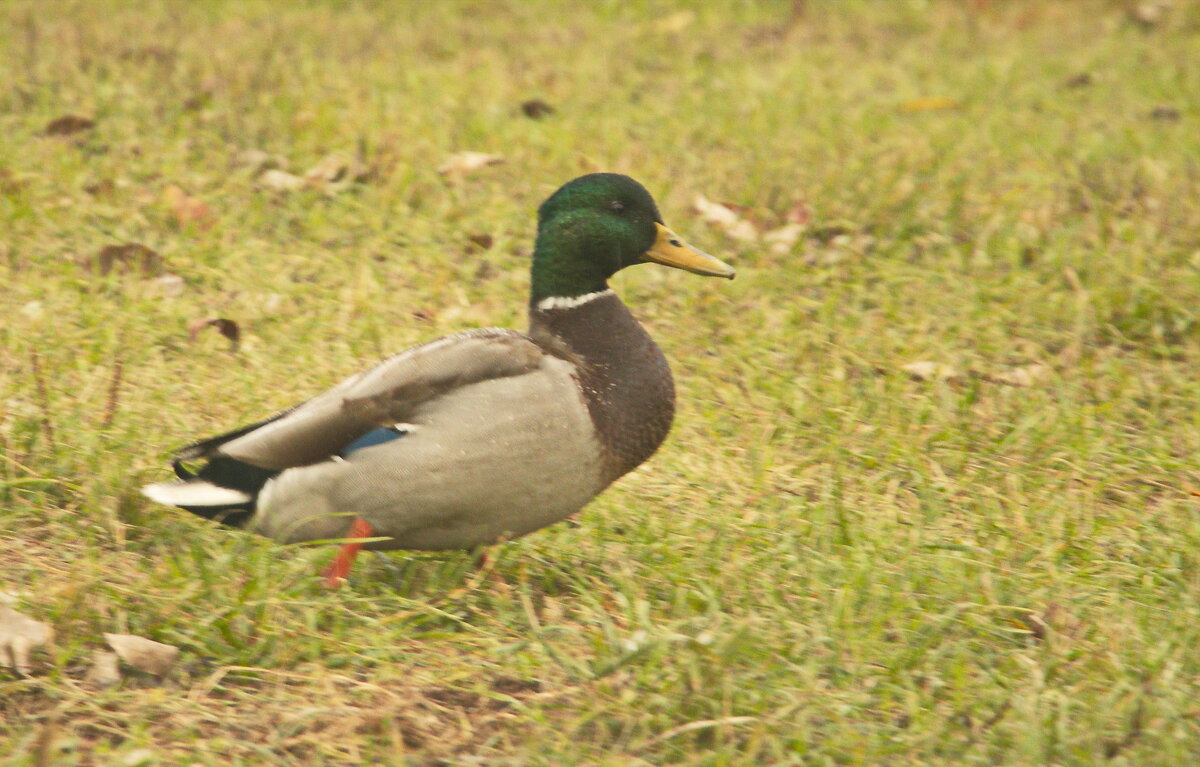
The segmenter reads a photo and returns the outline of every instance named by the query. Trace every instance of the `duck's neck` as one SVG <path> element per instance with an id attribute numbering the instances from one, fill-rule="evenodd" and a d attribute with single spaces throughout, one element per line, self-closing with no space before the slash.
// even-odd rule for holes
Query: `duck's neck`
<path id="1" fill-rule="evenodd" d="M 563 355 L 584 358 L 590 363 L 608 365 L 620 352 L 620 342 L 634 339 L 649 338 L 623 303 L 610 288 L 604 287 L 599 290 L 578 295 L 553 295 L 533 300 L 530 307 L 530 335 L 549 348 L 556 349 Z"/>
<path id="2" fill-rule="evenodd" d="M 575 299 L 607 290 L 607 280 L 613 270 L 603 267 L 604 258 L 580 256 L 579 250 L 594 249 L 600 245 L 580 241 L 572 238 L 572 233 L 559 227 L 540 229 L 536 240 L 531 273 L 531 305 L 535 307 L 548 299 Z"/>
<path id="3" fill-rule="evenodd" d="M 573 297 L 551 296 L 532 303 L 530 314 L 530 337 L 553 353 L 575 363 L 578 380 L 604 454 L 606 481 L 613 480 L 640 464 L 654 452 L 668 433 L 674 413 L 674 391 L 672 377 L 666 359 L 654 341 L 612 290 L 606 289 Z"/>

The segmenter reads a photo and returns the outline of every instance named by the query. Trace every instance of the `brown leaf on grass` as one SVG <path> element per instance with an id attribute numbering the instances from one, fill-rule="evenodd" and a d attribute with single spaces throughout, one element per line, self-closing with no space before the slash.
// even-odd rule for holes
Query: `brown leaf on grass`
<path id="1" fill-rule="evenodd" d="M 98 650 L 93 653 L 92 665 L 83 681 L 97 688 L 106 688 L 117 684 L 121 679 L 118 664 L 118 655 L 112 651 Z"/>
<path id="2" fill-rule="evenodd" d="M 113 179 L 109 178 L 103 178 L 99 180 L 83 186 L 84 191 L 90 195 L 99 197 L 112 194 L 116 190 L 117 186 Z"/>
<path id="3" fill-rule="evenodd" d="M 121 661 L 138 670 L 158 676 L 163 676 L 169 671 L 177 659 L 179 652 L 177 647 L 161 643 L 138 636 L 105 633 L 104 637 L 107 644 L 114 650 Z"/>
<path id="4" fill-rule="evenodd" d="M 1027 387 L 1046 377 L 1051 371 L 1049 367 L 1043 364 L 1034 364 L 1011 369 L 991 376 L 989 380 L 998 383 L 1019 387 Z"/>
<path id="5" fill-rule="evenodd" d="M 1164 19 L 1170 3 L 1162 0 L 1155 2 L 1139 2 L 1129 6 L 1127 12 L 1130 20 L 1147 30 L 1151 29 L 1161 23 Z"/>
<path id="6" fill-rule="evenodd" d="M 541 119 L 555 113 L 555 108 L 542 99 L 532 99 L 526 101 L 521 104 L 521 110 L 524 115 L 532 119 Z"/>
<path id="7" fill-rule="evenodd" d="M 176 221 L 181 226 L 195 224 L 203 229 L 210 228 L 214 221 L 214 216 L 209 206 L 201 200 L 190 195 L 177 185 L 170 185 L 165 188 L 163 198 Z"/>
<path id="8" fill-rule="evenodd" d="M 785 212 L 784 219 L 788 224 L 798 224 L 806 226 L 811 223 L 813 216 L 812 210 L 806 202 L 802 201 L 797 201 Z"/>
<path id="9" fill-rule="evenodd" d="M 48 122 L 41 134 L 45 136 L 70 136 L 94 128 L 96 124 L 91 118 L 75 115 L 66 115 Z"/>
<path id="10" fill-rule="evenodd" d="M 33 649 L 44 646 L 52 641 L 54 636 L 53 629 L 47 624 L 28 617 L 6 606 L 0 606 L 0 666 L 14 669 L 20 676 L 27 676 L 31 668 L 30 655 Z"/>
<path id="11" fill-rule="evenodd" d="M 762 238 L 771 253 L 781 255 L 791 252 L 793 247 L 806 231 L 812 219 L 812 212 L 808 205 L 802 201 L 796 201 L 784 214 L 784 225 L 766 232 L 762 234 Z"/>
<path id="12" fill-rule="evenodd" d="M 286 166 L 286 159 L 279 155 L 269 153 L 261 149 L 249 148 L 239 152 L 234 156 L 233 161 L 235 166 L 248 169 L 253 176 L 267 170 L 282 168 Z"/>
<path id="13" fill-rule="evenodd" d="M 1017 624 L 1028 630 L 1037 640 L 1045 640 L 1052 635 L 1056 634 L 1070 638 L 1078 637 L 1085 628 L 1085 624 L 1079 618 L 1057 603 L 1050 602 L 1040 614 L 1032 611 L 1022 613 L 1016 617 Z"/>
<path id="14" fill-rule="evenodd" d="M 329 154 L 305 173 L 304 179 L 309 185 L 331 191 L 340 191 L 355 183 L 363 182 L 372 175 L 373 171 L 356 158 L 343 153 Z"/>
<path id="15" fill-rule="evenodd" d="M 488 233 L 477 233 L 468 236 L 468 241 L 482 250 L 487 250 L 493 247 L 494 243 L 494 239 L 492 235 Z"/>
<path id="16" fill-rule="evenodd" d="M 758 236 L 758 228 L 750 221 L 742 217 L 736 207 L 729 204 L 711 201 L 698 193 L 693 200 L 692 207 L 709 225 L 720 229 L 733 239 L 744 241 L 756 240 Z"/>
<path id="17" fill-rule="evenodd" d="M 231 342 L 231 351 L 237 351 L 240 341 L 240 328 L 237 322 L 226 318 L 214 317 L 208 317 L 193 321 L 188 326 L 189 340 L 194 342 L 198 337 L 200 331 L 207 327 L 213 327 L 224 337 Z"/>
<path id="18" fill-rule="evenodd" d="M 1161 105 L 1151 110 L 1148 114 L 1149 119 L 1164 121 L 1177 121 L 1181 119 L 1182 115 L 1181 111 L 1177 108 L 1171 106 Z"/>
<path id="19" fill-rule="evenodd" d="M 297 191 L 307 186 L 305 179 L 292 173 L 277 169 L 268 169 L 257 178 L 257 183 L 262 187 L 276 191 L 285 192 Z"/>
<path id="20" fill-rule="evenodd" d="M 960 374 L 956 369 L 947 364 L 930 361 L 918 361 L 903 365 L 899 368 L 916 380 L 922 381 L 937 380 L 947 380 L 958 378 Z"/>
<path id="21" fill-rule="evenodd" d="M 447 176 L 464 176 L 480 170 L 486 167 L 504 162 L 505 158 L 499 155 L 470 151 L 465 151 L 450 156 L 436 169 L 439 174 Z"/>
<path id="22" fill-rule="evenodd" d="M 184 100 L 182 104 L 183 109 L 187 111 L 196 111 L 201 109 L 207 105 L 211 100 L 214 92 L 208 88 L 198 91 Z"/>
<path id="23" fill-rule="evenodd" d="M 1087 72 L 1081 72 L 1071 77 L 1064 82 L 1064 87 L 1069 88 L 1081 88 L 1089 86 L 1093 84 L 1094 78 L 1092 74 Z"/>
<path id="24" fill-rule="evenodd" d="M 936 111 L 954 109 L 961 106 L 961 102 L 953 99 L 938 97 L 928 97 L 912 99 L 901 103 L 899 109 L 904 112 L 915 112 Z"/>
<path id="25" fill-rule="evenodd" d="M 115 270 L 123 275 L 137 270 L 142 276 L 149 277 L 159 274 L 163 267 L 163 260 L 157 252 L 139 243 L 127 243 L 120 245 L 109 245 L 102 247 L 92 260 L 85 262 L 85 266 L 91 271 L 97 271 L 103 276 Z"/>
<path id="26" fill-rule="evenodd" d="M 781 255 L 788 253 L 799 239 L 807 227 L 802 224 L 791 223 L 767 232 L 763 235 L 763 239 L 771 253 Z"/>

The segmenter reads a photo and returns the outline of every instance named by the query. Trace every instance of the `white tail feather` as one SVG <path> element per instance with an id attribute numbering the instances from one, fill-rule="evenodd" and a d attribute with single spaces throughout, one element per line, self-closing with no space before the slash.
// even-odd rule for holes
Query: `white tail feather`
<path id="1" fill-rule="evenodd" d="M 157 483 L 143 487 L 141 491 L 146 497 L 161 504 L 186 507 L 193 506 L 222 506 L 246 503 L 253 499 L 250 495 L 242 491 L 218 486 L 203 480 Z"/>

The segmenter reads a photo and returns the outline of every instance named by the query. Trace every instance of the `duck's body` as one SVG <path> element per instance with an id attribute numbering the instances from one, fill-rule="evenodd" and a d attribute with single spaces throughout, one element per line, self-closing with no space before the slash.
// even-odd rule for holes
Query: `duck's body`
<path id="1" fill-rule="evenodd" d="M 541 207 L 528 334 L 499 329 L 470 331 L 414 347 L 267 421 L 182 449 L 179 460 L 208 459 L 207 465 L 194 475 L 175 462 L 181 481 L 148 486 L 147 496 L 287 542 L 333 539 L 345 536 L 352 522 L 381 538 L 370 545 L 380 549 L 466 549 L 518 537 L 572 515 L 612 482 L 646 460 L 666 438 L 674 414 L 674 389 L 669 368 L 660 349 L 606 283 L 607 277 L 622 266 L 650 259 L 712 275 L 732 277 L 729 267 L 680 243 L 662 224 L 647 192 L 629 178 L 597 173 L 569 183 Z"/>

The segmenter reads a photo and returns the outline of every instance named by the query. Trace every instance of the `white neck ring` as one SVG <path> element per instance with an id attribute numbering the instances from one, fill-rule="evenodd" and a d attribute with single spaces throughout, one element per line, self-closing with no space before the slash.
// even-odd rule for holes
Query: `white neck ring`
<path id="1" fill-rule="evenodd" d="M 576 308 L 595 300 L 613 294 L 612 289 L 606 289 L 578 296 L 569 297 L 553 296 L 545 298 L 537 302 L 536 309 L 540 311 L 560 310 Z"/>

